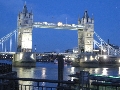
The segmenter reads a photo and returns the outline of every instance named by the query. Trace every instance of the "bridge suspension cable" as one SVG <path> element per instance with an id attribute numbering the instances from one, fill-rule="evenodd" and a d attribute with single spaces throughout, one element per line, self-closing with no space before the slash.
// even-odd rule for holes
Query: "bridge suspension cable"
<path id="1" fill-rule="evenodd" d="M 95 40 L 94 39 L 94 44 L 98 46 L 101 50 L 101 54 L 102 52 L 102 51 L 107 52 L 107 55 L 120 55 L 120 50 L 116 49 L 109 44 L 104 41 L 95 31 L 94 33 L 98 39 L 101 43 L 99 43 Z"/>
<path id="2" fill-rule="evenodd" d="M 6 41 L 15 34 L 16 34 L 17 30 L 15 30 L 11 32 L 5 36 L 0 39 L 0 44 L 1 44 Z"/>
<path id="3" fill-rule="evenodd" d="M 12 48 L 12 38 L 11 38 L 14 34 L 15 36 L 15 42 L 16 40 L 16 36 L 17 30 L 15 30 L 11 32 L 5 36 L 0 39 L 0 44 L 2 44 L 2 51 L 3 49 L 3 43 L 6 42 L 9 38 L 10 40 L 10 52 Z M 5 53 L 6 51 L 6 43 L 5 45 Z"/>

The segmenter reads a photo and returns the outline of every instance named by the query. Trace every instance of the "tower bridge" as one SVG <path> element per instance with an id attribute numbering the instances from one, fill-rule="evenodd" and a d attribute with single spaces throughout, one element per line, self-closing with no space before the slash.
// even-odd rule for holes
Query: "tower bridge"
<path id="1" fill-rule="evenodd" d="M 84 53 L 90 53 L 91 56 L 92 54 L 95 60 L 95 58 L 94 54 L 96 46 L 98 47 L 100 52 L 101 52 L 99 56 L 101 57 L 103 54 L 104 51 L 104 54 L 110 56 L 114 56 L 119 57 L 120 55 L 120 50 L 113 47 L 105 42 L 94 30 L 94 19 L 89 17 L 88 13 L 89 12 L 85 11 L 83 16 L 80 20 L 80 18 L 78 18 L 78 24 L 64 24 L 61 22 L 56 23 L 40 22 L 33 22 L 33 13 L 28 11 L 26 4 L 25 4 L 22 11 L 23 12 L 19 12 L 17 20 L 17 30 L 15 30 L 7 35 L 0 39 L 0 43 L 2 46 L 3 49 L 3 44 L 6 40 L 10 39 L 14 34 L 16 38 L 16 32 L 17 34 L 17 46 L 16 50 L 17 50 L 13 56 L 13 65 L 18 66 L 23 66 L 27 65 L 30 66 L 35 66 L 36 59 L 36 55 L 35 52 L 32 51 L 32 32 L 33 28 L 44 28 L 61 29 L 76 30 L 78 33 L 78 49 L 77 54 L 79 55 Z M 97 37 L 99 41 L 95 40 L 94 37 L 95 36 Z M 12 42 L 10 42 L 10 49 L 12 45 Z"/>

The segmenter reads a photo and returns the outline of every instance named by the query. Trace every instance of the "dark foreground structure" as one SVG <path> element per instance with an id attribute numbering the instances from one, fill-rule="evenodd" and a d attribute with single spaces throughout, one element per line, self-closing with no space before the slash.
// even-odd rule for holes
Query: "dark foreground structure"
<path id="1" fill-rule="evenodd" d="M 9 83 L 5 84 L 5 83 L 1 85 L 0 90 L 73 90 L 72 87 L 73 89 L 74 82 L 70 81 L 64 81 L 54 80 L 44 79 L 40 79 L 26 78 L 12 78 L 6 77 L 8 78 L 3 77 L 1 78 L 0 79 L 9 80 L 7 81 L 12 81 L 12 84 Z M 27 85 L 19 84 L 17 85 L 16 81 L 30 82 L 35 83 L 31 85 Z M 52 85 L 50 86 L 43 86 L 39 84 L 43 82 L 48 83 L 54 84 Z M 56 84 L 62 84 L 62 86 L 55 86 L 53 85 Z"/>
<path id="2" fill-rule="evenodd" d="M 99 75 L 92 74 L 90 75 L 88 71 L 79 71 L 81 72 L 71 75 L 68 76 L 72 77 L 76 77 L 76 78 L 75 82 L 76 80 L 77 89 L 74 90 L 120 90 L 120 77 L 109 76 Z"/>
<path id="3" fill-rule="evenodd" d="M 18 90 L 18 81 L 14 80 L 16 81 L 14 81 L 6 78 L 17 78 L 17 72 L 12 71 L 12 65 L 11 64 L 1 63 L 0 64 L 0 90 Z"/>

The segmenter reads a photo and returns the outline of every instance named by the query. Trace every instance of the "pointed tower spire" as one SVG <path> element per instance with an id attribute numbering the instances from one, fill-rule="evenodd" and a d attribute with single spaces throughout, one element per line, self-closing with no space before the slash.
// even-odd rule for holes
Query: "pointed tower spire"
<path id="1" fill-rule="evenodd" d="M 78 17 L 78 24 L 81 24 L 80 15 Z"/>
<path id="2" fill-rule="evenodd" d="M 84 13 L 83 19 L 84 18 L 88 19 L 89 17 L 88 12 L 87 14 L 87 9 Z"/>
<path id="3" fill-rule="evenodd" d="M 33 13 L 32 8 L 31 6 L 31 13 L 30 11 L 31 15 Z"/>
<path id="4" fill-rule="evenodd" d="M 26 2 L 25 0 L 25 4 L 26 6 Z"/>
<path id="5" fill-rule="evenodd" d="M 26 0 L 23 8 L 23 13 L 27 13 L 28 12 L 26 4 Z"/>
<path id="6" fill-rule="evenodd" d="M 92 12 L 92 18 L 90 19 L 94 20 L 94 16 Z"/>
<path id="7" fill-rule="evenodd" d="M 94 23 L 94 15 L 92 14 L 91 22 Z"/>

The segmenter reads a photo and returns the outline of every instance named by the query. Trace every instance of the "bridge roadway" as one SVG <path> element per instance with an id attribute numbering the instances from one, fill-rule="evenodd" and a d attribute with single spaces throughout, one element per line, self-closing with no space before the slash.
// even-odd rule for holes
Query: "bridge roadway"
<path id="1" fill-rule="evenodd" d="M 47 52 L 36 52 L 36 59 L 37 61 L 41 59 L 45 59 L 42 61 L 47 61 L 49 59 L 55 60 L 58 55 L 63 55 L 66 56 L 64 57 L 68 59 L 69 58 L 70 59 L 76 57 L 74 56 L 78 56 L 78 54 L 68 53 L 61 53 Z M 13 54 L 16 54 L 16 52 L 0 52 L 0 60 L 12 60 L 13 58 Z"/>
<path id="2" fill-rule="evenodd" d="M 48 54 L 52 55 L 50 54 L 57 55 L 69 55 L 71 53 L 58 53 L 46 52 L 40 53 L 42 52 L 36 52 L 36 54 L 37 54 L 41 55 L 39 54 L 44 55 L 50 55 Z M 12 54 L 12 55 L 16 53 L 17 52 L 0 52 L 0 54 L 4 54 L 2 55 L 7 54 Z"/>
<path id="3" fill-rule="evenodd" d="M 62 55 L 65 57 L 63 58 L 67 64 L 70 64 L 75 61 L 75 58 L 78 58 L 78 54 L 76 53 L 58 53 L 50 52 L 46 52 L 40 53 L 42 52 L 36 52 L 36 61 L 39 62 L 54 62 L 54 60 L 58 58 L 58 55 Z M 109 65 L 118 66 L 120 62 L 120 56 L 110 55 L 103 55 L 97 54 L 97 59 L 99 60 L 97 60 L 102 67 L 103 64 L 103 66 L 107 64 Z M 13 60 L 13 54 L 17 53 L 15 52 L 0 52 L 0 60 Z"/>
<path id="4" fill-rule="evenodd" d="M 74 30 L 83 29 L 84 27 L 84 25 L 80 25 L 72 24 L 62 24 L 62 22 L 58 22 L 57 24 L 53 23 L 43 22 L 34 22 L 33 27 L 38 28 L 50 28 L 57 29 L 61 29 Z"/>
<path id="5" fill-rule="evenodd" d="M 16 53 L 17 52 L 0 52 L 0 54 L 4 55 L 5 54 L 11 54 L 12 55 Z"/>
<path id="6" fill-rule="evenodd" d="M 61 53 L 47 52 L 36 52 L 36 56 L 38 56 L 39 58 L 39 56 L 52 55 L 63 55 L 68 57 L 72 56 L 77 57 L 79 55 L 76 53 Z M 115 58 L 113 57 L 120 58 L 120 56 L 118 55 L 104 55 L 98 54 L 98 57 L 103 57 L 105 59 L 108 57 L 112 57 Z M 8 55 L 12 55 L 17 53 L 15 52 L 0 52 L 0 55 L 6 55 L 7 54 Z"/>

